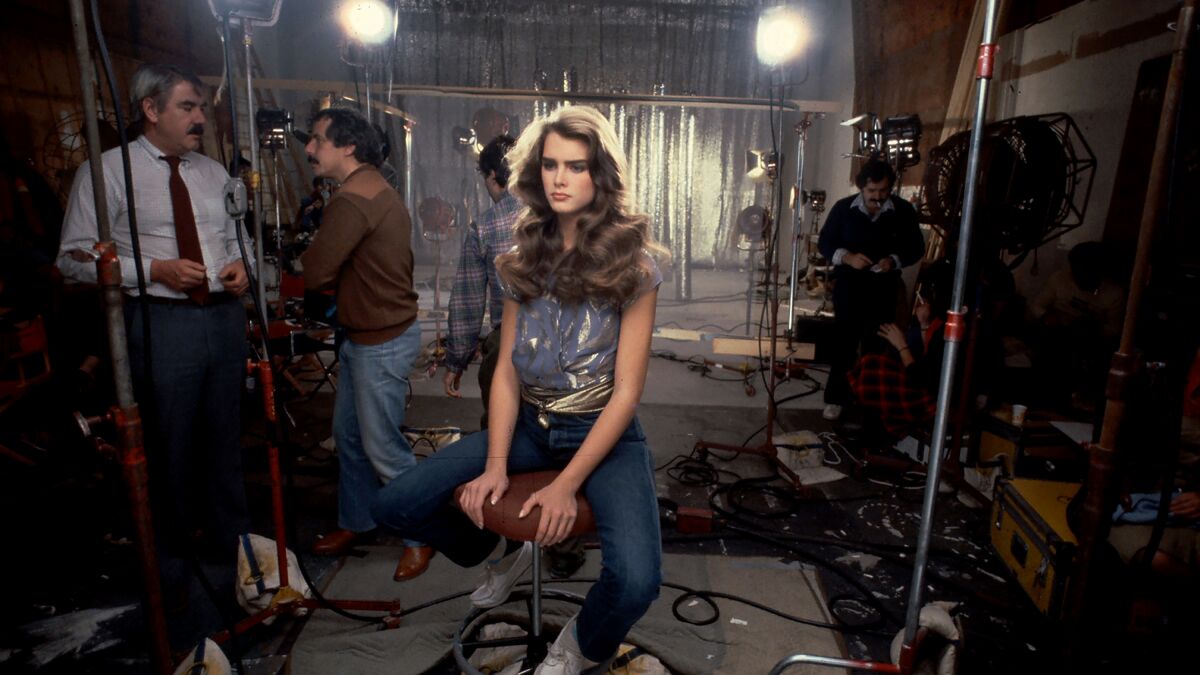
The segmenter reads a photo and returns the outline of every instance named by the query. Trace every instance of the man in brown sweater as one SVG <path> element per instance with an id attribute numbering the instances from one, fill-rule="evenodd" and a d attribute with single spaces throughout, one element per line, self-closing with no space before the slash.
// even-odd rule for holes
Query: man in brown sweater
<path id="1" fill-rule="evenodd" d="M 316 175 L 337 180 L 342 186 L 326 206 L 320 231 L 301 259 L 307 289 L 336 288 L 337 321 L 347 334 L 339 349 L 340 371 L 334 411 L 333 432 L 339 459 L 339 529 L 316 543 L 314 552 L 336 555 L 375 532 L 369 505 L 378 488 L 415 464 L 412 448 L 402 433 L 409 373 L 421 348 L 421 332 L 417 317 L 417 294 L 413 288 L 413 256 L 410 244 L 412 222 L 403 200 L 380 174 L 381 140 L 373 127 L 357 112 L 347 109 L 325 109 L 314 117 L 306 152 Z M 397 580 L 414 577 L 425 571 L 433 549 L 408 540 L 395 574 Z"/>

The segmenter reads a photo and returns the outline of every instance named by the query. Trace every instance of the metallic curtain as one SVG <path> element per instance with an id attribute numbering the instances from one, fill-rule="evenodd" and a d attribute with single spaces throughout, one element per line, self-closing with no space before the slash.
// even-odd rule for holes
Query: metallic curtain
<path id="1" fill-rule="evenodd" d="M 527 1 L 447 2 L 399 0 L 399 32 L 394 61 L 396 83 L 621 93 L 664 93 L 766 98 L 767 72 L 758 63 L 753 49 L 759 2 L 724 0 L 705 2 L 531 2 Z M 744 151 L 772 145 L 766 110 L 723 110 L 637 104 L 600 104 L 598 108 L 612 120 L 628 154 L 638 205 L 653 219 L 655 235 L 680 259 L 688 256 L 695 264 L 727 266 L 744 261 L 731 228 L 738 212 L 752 203 L 766 205 L 766 189 L 744 178 Z M 514 135 L 538 115 L 545 114 L 561 103 L 408 96 L 394 102 L 418 120 L 412 139 L 415 201 L 436 195 L 460 207 L 459 226 L 471 221 L 490 204 L 474 170 L 474 158 L 460 152 L 450 138 L 452 126 L 469 127 L 476 109 L 492 107 L 511 117 Z M 673 281 L 690 292 L 690 281 L 676 264 Z"/>

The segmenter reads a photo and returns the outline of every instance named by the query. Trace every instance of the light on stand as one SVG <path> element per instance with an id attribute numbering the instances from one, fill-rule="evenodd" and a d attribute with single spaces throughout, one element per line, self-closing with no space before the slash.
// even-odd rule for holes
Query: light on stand
<path id="1" fill-rule="evenodd" d="M 378 0 L 352 0 L 343 4 L 341 12 L 341 22 L 349 37 L 365 44 L 380 44 L 391 36 L 392 15 L 386 5 Z"/>
<path id="2" fill-rule="evenodd" d="M 256 125 L 258 129 L 260 148 L 273 150 L 286 149 L 287 145 L 287 138 L 295 133 L 293 126 L 293 116 L 290 111 L 282 109 L 259 108 L 256 114 Z"/>
<path id="3" fill-rule="evenodd" d="M 442 243 L 450 239 L 456 226 L 456 212 L 453 206 L 439 197 L 428 197 L 420 203 L 417 212 L 422 225 L 422 238 L 435 244 L 435 268 L 433 284 L 434 310 L 440 310 L 441 251 Z M 435 330 L 435 344 L 441 345 L 441 314 L 435 314 L 434 324 Z"/>
<path id="4" fill-rule="evenodd" d="M 451 136 L 452 146 L 458 152 L 470 154 L 476 156 L 482 151 L 483 147 L 478 141 L 475 130 L 457 126 L 452 128 Z"/>
<path id="5" fill-rule="evenodd" d="M 756 50 L 759 61 L 765 65 L 772 67 L 783 65 L 798 56 L 808 39 L 807 27 L 799 15 L 786 7 L 774 7 L 764 11 L 759 17 L 756 36 Z"/>
<path id="6" fill-rule="evenodd" d="M 252 65 L 254 60 L 252 49 L 253 25 L 272 26 L 278 21 L 282 0 L 207 0 L 213 15 L 223 24 L 222 39 L 229 85 L 229 98 L 234 131 L 236 127 L 237 114 L 233 89 L 232 48 L 229 27 L 235 22 L 241 23 L 243 33 L 247 120 L 249 127 L 247 135 L 251 158 L 250 189 L 257 190 L 260 181 L 259 164 L 259 147 L 255 130 L 255 109 Z M 261 219 L 256 202 L 253 223 L 254 250 L 258 274 L 254 275 L 259 316 L 267 317 L 266 298 L 266 288 L 263 274 L 264 258 Z M 239 141 L 235 132 L 232 139 L 234 156 L 240 155 Z"/>
<path id="7" fill-rule="evenodd" d="M 917 165 L 921 160 L 919 145 L 922 134 L 922 122 L 917 114 L 889 117 L 883 123 L 881 132 L 882 142 L 881 150 L 889 161 L 899 173 L 908 167 Z"/>
<path id="8" fill-rule="evenodd" d="M 365 103 L 363 111 L 368 122 L 373 122 L 371 81 L 372 69 L 376 67 L 387 67 L 390 73 L 390 51 L 382 45 L 393 36 L 396 25 L 396 18 L 386 5 L 378 0 L 348 0 L 341 5 L 340 20 L 348 39 L 340 46 L 340 57 L 343 62 L 362 69 L 364 79 Z M 390 104 L 390 88 L 384 102 Z"/>
<path id="9" fill-rule="evenodd" d="M 757 182 L 768 180 L 774 180 L 778 174 L 778 154 L 772 150 L 760 149 L 752 149 L 746 151 L 746 176 Z"/>
<path id="10" fill-rule="evenodd" d="M 867 112 L 839 122 L 840 126 L 853 128 L 856 132 L 854 152 L 842 155 L 847 158 L 868 158 L 878 151 L 878 139 L 881 132 L 881 126 L 877 116 L 874 112 Z"/>

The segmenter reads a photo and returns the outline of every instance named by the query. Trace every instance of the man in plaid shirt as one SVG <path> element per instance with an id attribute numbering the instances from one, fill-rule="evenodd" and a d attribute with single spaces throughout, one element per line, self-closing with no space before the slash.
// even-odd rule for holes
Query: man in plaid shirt
<path id="1" fill-rule="evenodd" d="M 445 362 L 447 370 L 444 376 L 445 393 L 459 399 L 461 377 L 474 355 L 480 336 L 485 307 L 490 309 L 489 330 L 481 345 L 482 361 L 479 372 L 479 381 L 484 409 L 480 427 L 486 428 L 491 379 L 497 362 L 503 301 L 494 261 L 496 256 L 509 250 L 513 245 L 513 228 L 522 206 L 506 188 L 510 173 L 504 158 L 515 142 L 511 136 L 501 135 L 489 142 L 479 156 L 478 167 L 489 195 L 495 204 L 469 228 L 464 239 L 449 306 L 449 332 Z"/>

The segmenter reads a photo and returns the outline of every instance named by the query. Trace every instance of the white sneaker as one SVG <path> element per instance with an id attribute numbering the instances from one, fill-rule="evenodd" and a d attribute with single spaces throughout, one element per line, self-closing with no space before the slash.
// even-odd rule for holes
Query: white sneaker
<path id="1" fill-rule="evenodd" d="M 549 649 L 547 655 L 541 664 L 534 670 L 534 675 L 578 675 L 588 669 L 599 665 L 599 663 L 589 660 L 581 653 L 576 634 L 576 620 L 579 615 L 575 615 L 567 623 Z"/>
<path id="2" fill-rule="evenodd" d="M 825 406 L 822 413 L 822 417 L 826 420 L 833 421 L 839 419 L 842 413 L 842 406 L 840 405 L 831 403 Z"/>
<path id="3" fill-rule="evenodd" d="M 494 564 L 490 563 L 485 565 L 485 580 L 470 596 L 473 606 L 481 608 L 490 608 L 498 606 L 506 602 L 513 588 L 518 581 L 532 565 L 534 550 L 533 542 L 525 542 L 520 548 Z"/>

